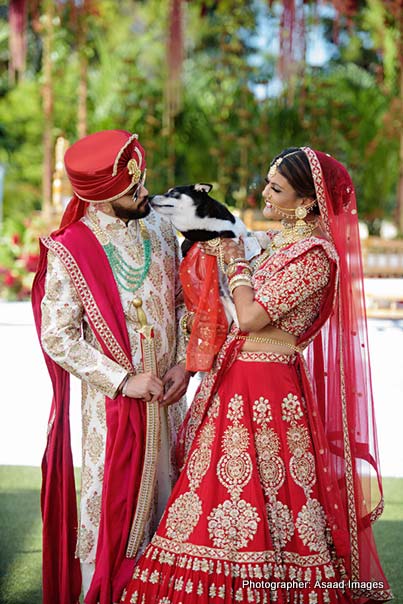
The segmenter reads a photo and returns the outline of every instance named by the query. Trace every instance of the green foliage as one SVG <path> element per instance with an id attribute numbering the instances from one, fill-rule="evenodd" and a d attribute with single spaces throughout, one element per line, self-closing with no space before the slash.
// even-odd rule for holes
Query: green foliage
<path id="1" fill-rule="evenodd" d="M 5 179 L 5 191 L 4 212 L 6 216 L 26 214 L 40 207 L 42 166 L 41 145 L 41 137 L 43 122 L 40 99 L 40 82 L 36 80 L 25 80 L 15 87 L 10 89 L 7 95 L 0 99 L 0 141 L 0 162 L 4 164 L 6 170 Z"/>
<path id="2" fill-rule="evenodd" d="M 87 59 L 87 86 L 88 132 L 111 128 L 123 128 L 138 132 L 147 152 L 150 190 L 155 193 L 174 183 L 204 181 L 215 183 L 214 193 L 222 200 L 242 207 L 251 201 L 247 194 L 248 188 L 262 180 L 271 157 L 287 146 L 309 144 L 332 153 L 351 169 L 357 187 L 360 210 L 369 219 L 392 215 L 398 171 L 398 111 L 396 105 L 396 29 L 379 0 L 368 0 L 353 29 L 341 28 L 337 45 L 331 42 L 331 24 L 318 13 L 326 30 L 332 52 L 323 67 L 306 67 L 300 78 L 294 100 L 287 93 L 287 82 L 282 82 L 275 97 L 267 94 L 268 86 L 276 77 L 276 58 L 271 39 L 278 35 L 277 20 L 263 1 L 203 2 L 204 14 L 201 18 L 201 2 L 185 3 L 185 60 L 183 65 L 182 100 L 177 114 L 168 119 L 166 103 L 166 51 L 168 3 L 155 0 L 144 2 L 99 0 L 94 11 L 73 19 L 68 1 L 55 20 L 55 33 L 52 52 L 54 100 L 53 139 L 62 134 L 72 142 L 77 138 L 77 113 L 81 58 Z M 11 87 L 3 75 L 0 80 L 0 161 L 6 165 L 4 212 L 6 217 L 25 216 L 41 208 L 43 109 L 42 111 L 41 32 L 30 29 L 26 78 Z M 6 62 L 8 25 L 0 16 L 0 62 Z"/>
<path id="3" fill-rule="evenodd" d="M 389 133 L 385 131 L 385 119 L 389 110 L 391 101 L 377 85 L 374 75 L 353 63 L 348 63 L 320 73 L 312 73 L 306 83 L 306 97 L 302 125 L 310 134 L 310 144 L 332 154 L 348 166 L 357 190 L 359 207 L 362 215 L 371 220 L 390 214 L 394 201 L 394 189 L 398 173 L 398 139 L 393 132 Z"/>
<path id="4" fill-rule="evenodd" d="M 391 17 L 390 13 L 382 0 L 367 0 L 367 5 L 363 11 L 363 26 L 371 35 L 376 47 L 382 51 L 383 59 L 383 67 L 385 78 L 385 84 L 389 90 L 397 89 L 398 84 L 397 80 L 398 68 L 398 29 L 397 24 Z"/>

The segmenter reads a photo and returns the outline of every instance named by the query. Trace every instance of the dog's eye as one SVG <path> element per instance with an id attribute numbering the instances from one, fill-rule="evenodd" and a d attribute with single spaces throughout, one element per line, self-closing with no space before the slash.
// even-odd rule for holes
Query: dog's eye
<path id="1" fill-rule="evenodd" d="M 181 196 L 182 195 L 178 192 L 174 190 L 169 190 L 168 193 L 169 197 L 176 198 L 174 199 L 179 199 Z"/>

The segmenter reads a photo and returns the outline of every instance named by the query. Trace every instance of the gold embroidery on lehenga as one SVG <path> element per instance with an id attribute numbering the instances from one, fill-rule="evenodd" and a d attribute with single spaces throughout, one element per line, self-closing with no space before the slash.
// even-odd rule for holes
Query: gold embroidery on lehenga
<path id="1" fill-rule="evenodd" d="M 215 547 L 231 551 L 240 549 L 246 547 L 250 541 L 255 536 L 260 519 L 256 509 L 251 504 L 244 500 L 241 499 L 237 500 L 227 500 L 213 509 L 208 518 L 208 527 L 209 535 Z"/>
<path id="2" fill-rule="evenodd" d="M 297 517 L 296 526 L 300 537 L 303 543 L 313 551 L 324 552 L 327 548 L 327 544 L 325 535 L 326 525 L 326 517 L 323 509 L 320 503 L 315 499 L 308 499 L 307 503 L 302 508 Z"/>
<path id="3" fill-rule="evenodd" d="M 283 399 L 282 406 L 282 419 L 292 424 L 295 420 L 302 419 L 303 415 L 301 404 L 297 396 L 290 393 Z"/>
<path id="4" fill-rule="evenodd" d="M 268 525 L 274 548 L 276 560 L 281 563 L 276 566 L 275 576 L 281 578 L 283 574 L 283 568 L 282 564 L 283 556 L 282 550 L 294 534 L 295 529 L 291 511 L 286 504 L 277 499 L 277 492 L 284 483 L 286 476 L 285 465 L 283 460 L 279 454 L 280 450 L 280 439 L 277 433 L 269 425 L 273 418 L 270 402 L 262 396 L 253 403 L 253 420 L 262 427 L 255 432 L 255 442 L 260 479 L 268 501 L 266 505 Z"/>
<path id="5" fill-rule="evenodd" d="M 258 400 L 254 401 L 253 406 L 253 420 L 258 424 L 269 423 L 272 419 L 271 409 L 268 399 L 261 396 Z"/>
<path id="6" fill-rule="evenodd" d="M 227 417 L 230 421 L 237 422 L 242 419 L 243 415 L 243 404 L 244 404 L 243 400 L 242 395 L 235 394 L 231 399 L 229 403 L 228 408 Z"/>
<path id="7" fill-rule="evenodd" d="M 287 435 L 287 440 L 288 446 L 290 450 L 293 454 L 297 454 L 300 452 L 305 452 L 309 448 L 310 444 L 310 440 L 308 431 L 305 426 L 293 426 L 288 430 Z"/>
<path id="8" fill-rule="evenodd" d="M 273 563 L 277 560 L 274 550 L 256 551 L 233 551 L 188 543 L 181 543 L 167 539 L 156 534 L 152 540 L 152 546 L 146 555 L 158 560 L 162 563 L 167 563 L 171 565 L 178 564 L 174 556 L 181 555 L 195 557 L 189 558 L 192 570 L 197 571 L 208 572 L 219 560 L 224 564 L 230 563 L 229 571 L 232 576 L 236 576 L 236 564 L 254 564 L 261 565 L 265 563 Z M 288 565 L 294 564 L 304 568 L 331 563 L 330 551 L 325 551 L 304 555 L 294 552 L 283 551 L 283 562 Z M 292 576 L 292 569 L 290 566 L 289 578 L 297 578 Z M 258 574 L 252 573 L 258 578 Z"/>
<path id="9" fill-rule="evenodd" d="M 291 510 L 289 509 L 287 505 L 278 500 L 272 503 L 267 505 L 267 509 L 269 517 L 269 525 L 275 527 L 279 544 L 283 548 L 285 547 L 288 541 L 290 541 L 294 534 L 295 529 Z"/>
<path id="10" fill-rule="evenodd" d="M 294 363 L 296 359 L 296 354 L 283 354 L 271 352 L 265 352 L 245 351 L 241 350 L 238 354 L 237 359 L 243 362 L 253 362 L 260 361 L 258 362 L 278 363 L 285 364 Z"/>
<path id="11" fill-rule="evenodd" d="M 297 485 L 302 487 L 307 493 L 316 482 L 315 458 L 309 451 L 301 454 L 297 454 L 291 457 L 290 462 L 290 473 Z"/>
<path id="12" fill-rule="evenodd" d="M 311 444 L 307 428 L 296 423 L 304 416 L 300 401 L 296 395 L 289 393 L 282 403 L 282 419 L 290 424 L 287 434 L 287 442 L 289 449 L 292 454 L 289 463 L 290 473 L 295 483 L 304 490 L 307 501 L 298 514 L 295 525 L 302 542 L 313 551 L 323 551 L 327 549 L 326 530 L 327 526 L 325 513 L 319 501 L 311 498 L 312 488 L 317 481 L 314 455 L 309 450 Z"/>
<path id="13" fill-rule="evenodd" d="M 178 497 L 170 508 L 168 513 L 166 535 L 172 539 L 179 541 L 185 541 L 190 535 L 199 520 L 202 510 L 202 503 L 197 494 L 192 491 L 188 491 Z"/>
<path id="14" fill-rule="evenodd" d="M 188 461 L 186 472 L 189 480 L 189 491 L 179 496 L 169 508 L 166 524 L 166 533 L 168 537 L 177 541 L 183 541 L 187 540 L 197 524 L 202 513 L 202 503 L 195 491 L 199 488 L 200 484 L 210 465 L 212 452 L 211 446 L 214 440 L 215 434 L 215 427 L 213 421 L 218 413 L 220 401 L 218 395 L 216 395 L 213 403 L 209 419 L 205 426 L 201 429 L 198 439 L 198 446 L 192 453 Z"/>
<path id="15" fill-rule="evenodd" d="M 249 436 L 247 428 L 245 426 L 236 424 L 237 425 L 229 426 L 225 431 L 222 440 L 222 448 L 225 452 L 225 454 L 232 457 L 236 457 L 242 453 L 248 448 L 249 442 Z"/>
<path id="16" fill-rule="evenodd" d="M 237 550 L 247 546 L 249 541 L 255 536 L 260 519 L 256 508 L 246 501 L 240 498 L 243 489 L 251 479 L 253 467 L 251 458 L 247 450 L 249 443 L 249 436 L 247 428 L 239 423 L 244 414 L 243 408 L 244 402 L 241 395 L 235 394 L 231 399 L 228 405 L 227 418 L 234 423 L 225 430 L 222 440 L 222 449 L 224 453 L 217 464 L 217 476 L 222 485 L 226 488 L 230 495 L 230 499 L 223 502 L 213 509 L 208 517 L 208 528 L 209 536 L 215 547 L 230 550 Z"/>
<path id="17" fill-rule="evenodd" d="M 302 487 L 308 495 L 316 481 L 315 459 L 312 453 L 308 451 L 310 443 L 307 427 L 294 425 L 287 431 L 287 441 L 289 449 L 293 454 L 290 460 L 290 472 L 296 484 Z"/>
<path id="18" fill-rule="evenodd" d="M 249 482 L 252 475 L 252 463 L 249 454 L 244 452 L 233 452 L 232 454 L 221 457 L 217 466 L 217 472 L 218 478 L 223 485 L 230 492 L 233 497 L 239 497 L 244 487 Z"/>
<path id="19" fill-rule="evenodd" d="M 280 447 L 279 437 L 273 429 L 264 426 L 255 434 L 255 441 L 258 458 L 258 465 L 260 477 L 266 494 L 269 499 L 276 494 L 283 484 L 285 479 L 285 465 L 283 460 L 278 454 Z"/>

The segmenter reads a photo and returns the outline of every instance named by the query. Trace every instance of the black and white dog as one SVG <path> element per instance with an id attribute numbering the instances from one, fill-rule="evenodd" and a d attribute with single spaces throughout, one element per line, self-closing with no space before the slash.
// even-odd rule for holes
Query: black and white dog
<path id="1" fill-rule="evenodd" d="M 230 238 L 247 237 L 247 230 L 245 225 L 228 210 L 226 206 L 208 195 L 213 185 L 202 183 L 193 185 L 178 186 L 170 189 L 163 195 L 155 195 L 150 198 L 151 205 L 156 211 L 170 219 L 174 226 L 184 237 L 189 242 L 207 241 L 217 237 Z M 186 244 L 187 250 L 191 246 Z"/>
<path id="2" fill-rule="evenodd" d="M 256 237 L 249 236 L 247 228 L 241 220 L 235 216 L 221 203 L 208 195 L 213 186 L 210 184 L 201 183 L 192 185 L 179 186 L 169 189 L 167 193 L 150 197 L 150 203 L 154 210 L 170 219 L 175 228 L 186 238 L 182 244 L 182 252 L 184 256 L 195 242 L 206 241 L 219 237 L 228 238 L 237 238 L 242 236 L 245 244 L 245 255 L 249 259 L 261 252 L 261 247 Z M 229 324 L 233 320 L 237 322 L 235 308 L 229 292 L 226 280 L 220 271 L 220 293 Z"/>

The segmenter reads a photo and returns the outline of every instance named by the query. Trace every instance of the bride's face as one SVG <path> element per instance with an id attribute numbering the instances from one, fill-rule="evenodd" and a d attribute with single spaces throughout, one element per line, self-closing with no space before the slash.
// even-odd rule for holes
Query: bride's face
<path id="1" fill-rule="evenodd" d="M 263 211 L 263 215 L 270 220 L 280 220 L 283 216 L 279 213 L 279 209 L 292 210 L 304 204 L 305 199 L 297 196 L 296 192 L 284 176 L 281 175 L 277 170 L 274 175 L 270 178 L 268 173 L 265 179 L 266 183 L 267 183 L 262 193 L 265 203 L 265 207 Z M 271 203 L 272 200 L 274 204 Z"/>

